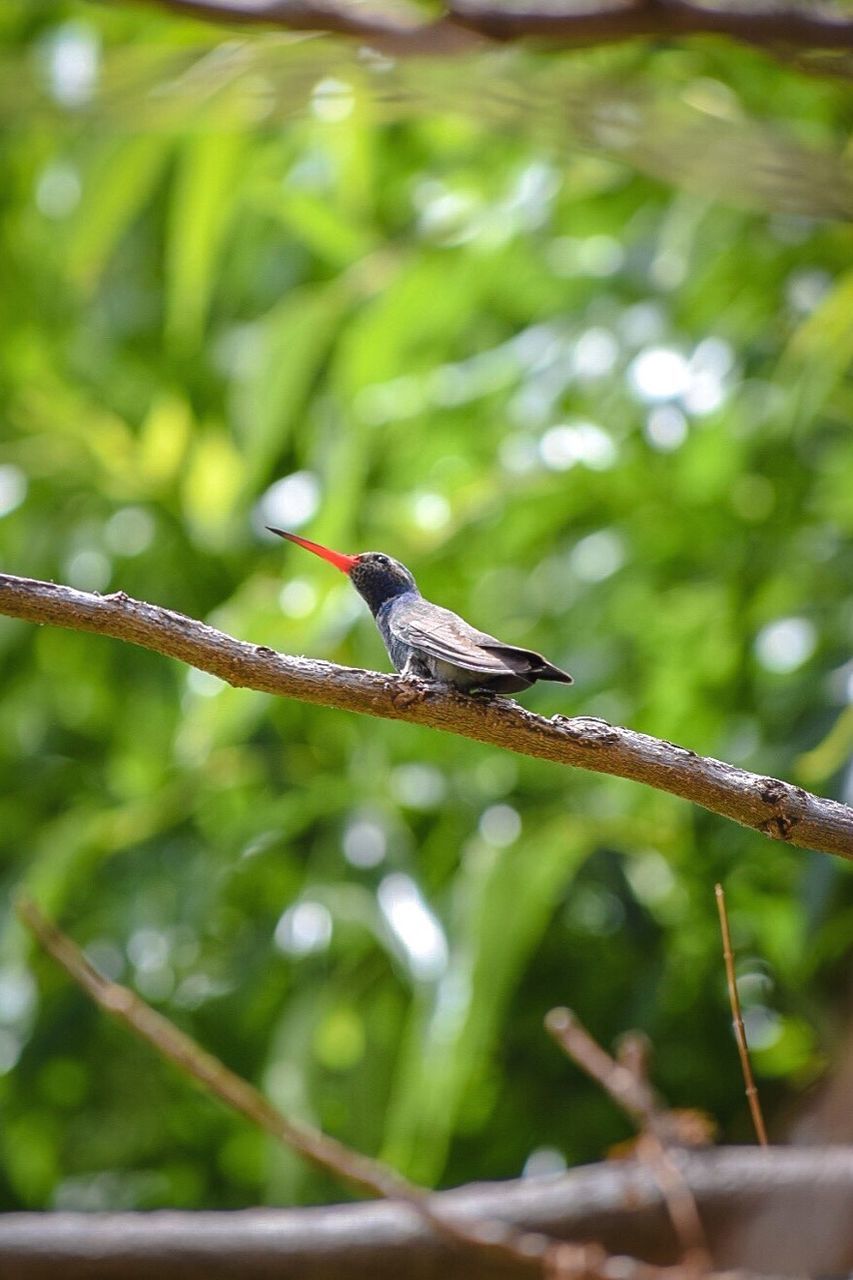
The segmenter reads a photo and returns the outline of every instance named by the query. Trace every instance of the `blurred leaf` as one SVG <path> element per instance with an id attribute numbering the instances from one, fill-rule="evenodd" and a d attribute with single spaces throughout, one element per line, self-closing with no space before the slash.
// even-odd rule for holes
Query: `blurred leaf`
<path id="1" fill-rule="evenodd" d="M 46 1119 L 22 1116 L 5 1121 L 0 1139 L 4 1169 L 12 1186 L 24 1205 L 35 1208 L 42 1203 L 54 1184 L 58 1173 L 59 1157 L 56 1128 Z"/>
<path id="2" fill-rule="evenodd" d="M 563 822 L 558 831 L 540 832 L 534 856 L 527 846 L 499 852 L 482 847 L 470 850 L 459 889 L 462 927 L 457 933 L 459 950 L 431 1000 L 421 999 L 414 1006 L 387 1121 L 382 1157 L 414 1179 L 432 1186 L 443 1170 L 464 1093 L 493 1052 L 501 1018 L 515 982 L 548 921 L 558 894 L 589 849 L 584 834 Z"/>
<path id="3" fill-rule="evenodd" d="M 185 401 L 170 393 L 165 393 L 153 403 L 140 432 L 138 457 L 141 470 L 155 490 L 174 482 L 184 462 L 189 445 L 193 423 L 190 408 Z"/>
<path id="4" fill-rule="evenodd" d="M 853 705 L 848 705 L 839 715 L 822 742 L 798 758 L 797 765 L 798 774 L 806 784 L 813 786 L 827 781 L 848 762 L 853 754 Z"/>
<path id="5" fill-rule="evenodd" d="M 794 384 L 799 421 L 808 422 L 821 410 L 826 400 L 849 368 L 853 357 L 853 337 L 849 318 L 853 310 L 853 271 L 840 277 L 828 294 L 796 330 L 785 354 L 780 373 Z"/>
<path id="6" fill-rule="evenodd" d="M 296 239 L 333 269 L 340 270 L 363 257 L 375 247 L 372 236 L 342 210 L 319 195 L 295 188 L 291 185 L 284 191 L 271 192 L 264 203 L 269 210 Z"/>
<path id="7" fill-rule="evenodd" d="M 188 137 L 182 144 L 177 158 L 178 170 L 170 211 L 166 266 L 166 327 L 172 339 L 181 347 L 193 346 L 199 342 L 206 320 L 214 284 L 217 261 L 229 226 L 236 213 L 239 199 L 239 185 L 236 181 L 245 147 L 245 135 L 233 128 L 222 131 L 205 129 Z"/>
<path id="8" fill-rule="evenodd" d="M 766 1047 L 752 1048 L 751 1054 L 756 1070 L 763 1075 L 771 1078 L 797 1072 L 807 1069 L 812 1077 L 817 1073 L 814 1059 L 815 1039 L 813 1028 L 801 1018 L 787 1017 L 781 1020 L 777 1036 L 772 1043 Z"/>
<path id="9" fill-rule="evenodd" d="M 247 460 L 247 483 L 257 485 L 266 479 L 273 464 L 285 447 L 315 381 L 319 377 L 347 307 L 347 290 L 335 282 L 327 285 L 295 289 L 267 315 L 262 323 L 260 345 L 256 370 L 249 378 L 240 399 L 240 415 Z"/>
<path id="10" fill-rule="evenodd" d="M 86 202 L 76 220 L 69 246 L 69 265 L 71 272 L 87 286 L 92 286 L 101 274 L 116 245 L 151 194 L 170 156 L 172 148 L 169 138 L 156 134 L 141 134 L 134 138 L 111 139 L 101 147 L 97 161 L 88 168 Z"/>
<path id="11" fill-rule="evenodd" d="M 195 439 L 182 478 L 182 491 L 186 516 L 191 525 L 199 534 L 221 539 L 234 505 L 243 486 L 243 459 L 224 430 L 211 427 Z"/>

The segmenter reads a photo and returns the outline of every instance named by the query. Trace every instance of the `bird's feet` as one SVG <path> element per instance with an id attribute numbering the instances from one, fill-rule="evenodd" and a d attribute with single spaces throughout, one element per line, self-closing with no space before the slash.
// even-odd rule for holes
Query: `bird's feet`
<path id="1" fill-rule="evenodd" d="M 475 688 L 463 690 L 468 696 L 478 701 L 487 702 L 493 702 L 497 700 L 502 696 L 493 690 L 486 688 Z"/>
<path id="2" fill-rule="evenodd" d="M 396 688 L 392 696 L 393 703 L 396 708 L 403 710 L 425 700 L 437 687 L 433 681 L 411 669 L 408 662 L 406 668 L 400 673 Z"/>
<path id="3" fill-rule="evenodd" d="M 400 672 L 401 677 L 406 680 L 415 681 L 424 684 L 429 684 L 433 683 L 431 672 L 427 666 L 410 652 L 404 666 Z"/>

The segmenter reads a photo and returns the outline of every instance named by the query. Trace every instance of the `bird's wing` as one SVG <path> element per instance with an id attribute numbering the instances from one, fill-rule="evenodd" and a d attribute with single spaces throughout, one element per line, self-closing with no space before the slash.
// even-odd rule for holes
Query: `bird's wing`
<path id="1" fill-rule="evenodd" d="M 465 669 L 488 675 L 504 674 L 514 669 L 496 652 L 490 652 L 491 648 L 505 651 L 509 649 L 494 637 L 475 629 L 453 612 L 425 601 L 414 601 L 398 616 L 392 613 L 388 627 L 395 638 L 434 659 Z"/>

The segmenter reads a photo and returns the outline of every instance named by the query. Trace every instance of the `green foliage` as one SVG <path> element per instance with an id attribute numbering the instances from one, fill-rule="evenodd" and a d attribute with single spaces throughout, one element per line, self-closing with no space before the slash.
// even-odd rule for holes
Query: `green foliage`
<path id="1" fill-rule="evenodd" d="M 5 570 L 102 591 L 120 588 L 285 651 L 384 669 L 388 664 L 366 611 L 333 570 L 262 533 L 269 520 L 348 549 L 383 548 L 412 566 L 426 594 L 508 639 L 537 647 L 576 674 L 576 687 L 531 690 L 531 709 L 607 717 L 746 767 L 850 799 L 853 479 L 849 228 L 840 161 L 849 94 L 726 45 L 613 49 L 570 58 L 498 53 L 475 64 L 376 66 L 322 42 L 222 36 L 140 10 L 19 0 L 2 20 L 6 52 L 31 106 L 3 135 L 0 542 Z M 726 880 L 758 1078 L 771 1112 L 813 1079 L 834 1050 L 852 907 L 849 869 L 763 838 L 631 783 L 503 755 L 465 740 L 253 695 L 113 641 L 0 620 L 0 859 L 7 892 L 24 885 L 93 955 L 289 1109 L 430 1183 L 519 1174 L 532 1150 L 556 1147 L 569 1162 L 593 1159 L 624 1134 L 623 1121 L 558 1055 L 540 1026 L 550 1006 L 569 1003 L 604 1041 L 640 1025 L 657 1045 L 657 1078 L 674 1103 L 713 1110 L 729 1138 L 749 1133 L 725 992 L 712 884 Z M 0 940 L 0 1196 L 5 1207 L 222 1206 L 340 1196 L 339 1189 L 268 1146 L 86 1005 L 5 915 Z"/>

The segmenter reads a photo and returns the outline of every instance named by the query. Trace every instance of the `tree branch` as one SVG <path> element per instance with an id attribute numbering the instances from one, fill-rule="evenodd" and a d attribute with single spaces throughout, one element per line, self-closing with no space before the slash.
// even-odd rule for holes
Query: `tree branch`
<path id="1" fill-rule="evenodd" d="M 483 1280 L 483 1258 L 474 1251 L 452 1249 L 407 1205 L 386 1201 L 315 1208 L 262 1208 L 224 1212 L 8 1213 L 0 1215 L 0 1274 L 19 1280 L 229 1280 L 279 1280 L 294 1276 L 302 1280 L 388 1280 L 417 1275 L 420 1280 Z M 825 1147 L 727 1148 L 677 1153 L 680 1167 L 696 1199 L 718 1266 L 739 1268 L 732 1280 L 757 1280 L 741 1268 L 794 1280 L 797 1275 L 845 1275 L 851 1263 L 849 1208 L 853 1191 L 853 1148 Z M 561 1175 L 471 1186 L 431 1196 L 432 1209 L 465 1225 L 498 1218 L 516 1228 L 579 1242 L 595 1238 L 613 1253 L 631 1253 L 664 1266 L 677 1262 L 679 1247 L 656 1181 L 640 1161 L 612 1160 Z M 751 1222 L 762 1225 L 760 1242 L 745 1245 L 743 1235 Z M 489 1280 L 506 1280 L 508 1267 L 488 1269 Z"/>
<path id="2" fill-rule="evenodd" d="M 853 809 L 774 778 L 759 776 L 668 742 L 587 716 L 543 718 L 504 698 L 486 701 L 411 680 L 278 653 L 269 648 L 239 640 L 178 613 L 116 593 L 103 597 L 52 583 L 0 574 L 0 614 L 111 636 L 179 660 L 221 678 L 229 684 L 348 711 L 428 726 L 532 757 L 637 781 L 683 798 L 770 837 L 853 860 Z"/>
<path id="3" fill-rule="evenodd" d="M 377 9 L 344 0 L 339 4 L 329 0 L 249 0 L 245 4 L 235 0 L 137 0 L 158 8 L 169 10 L 180 15 L 233 25 L 273 27 L 290 31 L 303 31 L 353 37 L 391 55 L 442 55 L 468 52 L 481 47 L 487 40 L 473 28 L 444 16 L 427 22 L 410 8 Z"/>
<path id="4" fill-rule="evenodd" d="M 628 1116 L 640 1131 L 635 1148 L 638 1158 L 646 1164 L 659 1187 L 682 1251 L 684 1273 L 706 1275 L 712 1269 L 712 1256 L 695 1197 L 679 1164 L 672 1142 L 678 1131 L 679 1119 L 660 1106 L 646 1075 L 646 1047 L 633 1032 L 623 1042 L 623 1056 L 618 1062 L 592 1037 L 573 1012 L 565 1008 L 551 1009 L 545 1020 L 545 1028 L 569 1057 L 596 1082 Z"/>
<path id="5" fill-rule="evenodd" d="M 94 967 L 77 945 L 41 914 L 32 900 L 19 899 L 16 913 L 51 959 L 55 960 L 97 1005 L 118 1020 L 215 1097 L 301 1157 L 368 1194 L 405 1203 L 421 1217 L 438 1235 L 467 1248 L 473 1248 L 483 1261 L 507 1266 L 515 1276 L 537 1275 L 551 1242 L 545 1235 L 521 1234 L 497 1219 L 463 1223 L 437 1209 L 427 1189 L 413 1183 L 386 1164 L 361 1153 L 311 1125 L 285 1116 L 261 1093 L 128 988 L 110 980 Z"/>
<path id="6" fill-rule="evenodd" d="M 564 46 L 606 43 L 635 38 L 676 38 L 695 35 L 723 35 L 743 43 L 763 47 L 781 45 L 815 49 L 853 49 L 853 21 L 809 9 L 784 5 L 755 8 L 727 5 L 718 8 L 688 0 L 618 0 L 596 5 L 529 4 L 522 0 L 507 4 L 493 4 L 486 0 L 450 0 L 450 12 L 453 20 L 495 40 L 510 41 L 533 36 L 552 40 Z"/>
<path id="7" fill-rule="evenodd" d="M 697 35 L 721 35 L 751 46 L 805 50 L 853 50 L 853 19 L 800 6 L 714 7 L 691 0 L 606 0 L 602 3 L 530 3 L 526 0 L 448 0 L 445 14 L 434 20 L 424 20 L 416 8 L 369 9 L 355 0 L 196 0 L 146 0 L 175 13 L 238 25 L 263 25 L 298 31 L 306 30 L 352 36 L 398 54 L 464 51 L 483 40 L 510 42 L 533 37 L 566 49 L 638 38 L 679 38 Z"/>

